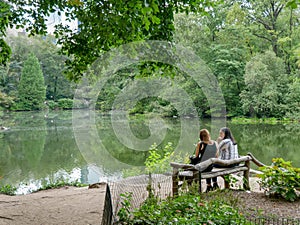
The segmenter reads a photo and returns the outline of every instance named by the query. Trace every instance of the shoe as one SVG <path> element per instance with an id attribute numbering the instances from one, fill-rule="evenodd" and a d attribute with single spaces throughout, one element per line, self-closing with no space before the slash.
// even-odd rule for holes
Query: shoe
<path id="1" fill-rule="evenodd" d="M 205 192 L 208 193 L 208 192 L 213 190 L 213 187 L 209 185 L 208 187 L 207 185 L 207 188 Z"/>

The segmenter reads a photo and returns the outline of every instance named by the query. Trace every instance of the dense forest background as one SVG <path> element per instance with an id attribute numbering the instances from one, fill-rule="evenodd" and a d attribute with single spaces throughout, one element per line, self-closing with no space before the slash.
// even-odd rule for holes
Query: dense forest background
<path id="1" fill-rule="evenodd" d="M 299 68 L 300 42 L 299 9 L 287 5 L 285 1 L 263 1 L 245 4 L 246 1 L 226 1 L 207 9 L 205 13 L 198 14 L 192 12 L 188 14 L 181 12 L 174 13 L 174 29 L 172 33 L 172 41 L 194 51 L 209 67 L 217 79 L 222 90 L 226 104 L 227 116 L 232 117 L 240 116 L 255 117 L 268 117 L 300 119 L 300 75 Z M 71 56 L 61 55 L 61 47 L 57 44 L 56 37 L 48 35 L 31 37 L 21 31 L 17 36 L 8 33 L 5 39 L 12 49 L 12 55 L 8 64 L 0 66 L 0 110 L 41 110 L 46 108 L 55 109 L 71 109 L 73 104 L 73 96 L 77 84 L 65 75 L 66 65 Z M 105 85 L 97 100 L 96 109 L 105 112 L 111 110 L 116 95 L 125 87 L 128 82 L 142 77 L 163 76 L 170 77 L 186 91 L 193 100 L 200 117 L 209 117 L 211 113 L 208 102 L 201 89 L 193 79 L 176 68 L 168 67 L 162 67 L 154 70 L 148 66 L 132 65 L 113 74 Z M 177 116 L 177 110 L 167 101 L 154 96 L 138 102 L 130 113 L 156 112 L 166 116 Z M 189 109 L 181 105 L 186 115 L 190 114 Z M 26 97 L 28 90 L 32 91 Z M 27 79 L 21 78 L 27 75 Z"/>

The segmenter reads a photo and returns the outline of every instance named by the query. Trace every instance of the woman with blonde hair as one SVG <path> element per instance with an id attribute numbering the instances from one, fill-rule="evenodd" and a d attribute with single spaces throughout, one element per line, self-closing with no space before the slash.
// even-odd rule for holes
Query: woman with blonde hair
<path id="1" fill-rule="evenodd" d="M 201 129 L 199 133 L 200 140 L 197 145 L 196 149 L 195 156 L 201 158 L 200 162 L 202 162 L 209 159 L 209 158 L 213 158 L 217 157 L 218 147 L 218 145 L 216 141 L 212 140 L 211 139 L 209 131 L 206 129 Z M 211 178 L 213 179 L 208 178 L 207 180 L 206 178 L 207 187 L 206 192 L 208 192 L 215 189 L 219 187 L 217 183 L 217 178 Z M 211 165 L 203 171 L 201 172 L 210 172 L 213 168 L 213 166 Z M 211 184 L 211 180 L 213 181 L 213 185 Z"/>

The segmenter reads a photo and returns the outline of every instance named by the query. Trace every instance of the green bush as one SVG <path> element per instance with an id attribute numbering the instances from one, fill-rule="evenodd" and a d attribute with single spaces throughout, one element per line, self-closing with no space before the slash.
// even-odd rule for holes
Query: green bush
<path id="1" fill-rule="evenodd" d="M 73 107 L 73 100 L 71 99 L 61 98 L 63 99 L 59 99 L 58 102 L 58 107 L 61 109 L 72 109 Z"/>
<path id="2" fill-rule="evenodd" d="M 42 187 L 35 191 L 37 192 L 43 190 L 53 189 L 66 186 L 83 187 L 88 185 L 84 184 L 83 184 L 78 181 L 79 180 L 73 181 L 65 180 L 62 178 L 60 179 L 59 179 L 54 182 L 48 182 L 46 181 L 42 182 Z"/>
<path id="3" fill-rule="evenodd" d="M 172 143 L 170 142 L 168 142 L 161 151 L 160 149 L 159 151 L 157 144 L 155 143 L 152 145 L 151 146 L 149 150 L 149 155 L 146 160 L 145 163 L 147 172 L 150 173 L 162 173 L 168 171 L 170 168 L 170 161 L 172 157 L 174 152 L 174 148 Z"/>
<path id="4" fill-rule="evenodd" d="M 6 186 L 1 186 L 0 189 L 0 193 L 2 194 L 11 195 L 11 196 L 15 195 L 15 193 L 17 189 L 17 188 L 10 185 L 4 185 Z"/>
<path id="5" fill-rule="evenodd" d="M 293 167 L 290 161 L 285 161 L 281 158 L 275 158 L 271 161 L 273 162 L 272 166 L 266 166 L 259 169 L 264 173 L 257 176 L 262 179 L 259 183 L 260 185 L 267 195 L 281 196 L 282 197 L 289 201 L 295 201 L 300 196 L 297 196 L 296 188 L 300 188 L 300 168 Z"/>
<path id="6" fill-rule="evenodd" d="M 58 103 L 52 100 L 48 100 L 50 101 L 47 101 L 47 106 L 48 104 L 49 109 L 54 110 L 58 108 Z"/>
<path id="7" fill-rule="evenodd" d="M 190 225 L 195 224 L 209 224 L 213 225 L 232 224 L 250 224 L 243 215 L 228 202 L 220 199 L 205 201 L 201 199 L 201 195 L 188 193 L 183 193 L 182 195 L 171 198 L 171 197 L 164 200 L 155 197 L 151 198 L 148 198 L 140 208 L 135 210 L 131 214 L 129 211 L 128 201 L 124 201 L 127 204 L 123 204 L 123 208 L 119 212 L 119 224 L 177 224 L 179 225 L 186 224 Z"/>

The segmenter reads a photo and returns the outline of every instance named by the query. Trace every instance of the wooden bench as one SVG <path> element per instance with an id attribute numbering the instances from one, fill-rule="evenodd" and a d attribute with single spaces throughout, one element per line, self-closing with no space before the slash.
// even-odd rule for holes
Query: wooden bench
<path id="1" fill-rule="evenodd" d="M 199 192 L 202 192 L 201 179 L 211 178 L 220 176 L 224 177 L 226 175 L 234 174 L 239 172 L 243 172 L 243 188 L 247 190 L 251 189 L 250 188 L 249 181 L 250 165 L 250 161 L 253 159 L 249 153 L 247 156 L 243 156 L 237 159 L 231 160 L 222 160 L 215 158 L 211 158 L 196 165 L 178 163 L 174 162 L 169 163 L 173 167 L 172 180 L 172 190 L 173 196 L 178 194 L 179 182 L 182 181 L 186 181 L 189 185 L 193 182 L 199 183 Z M 218 164 L 223 166 L 238 165 L 233 167 L 225 168 L 215 168 L 210 172 L 201 172 L 211 165 Z M 225 180 L 225 188 L 229 185 Z"/>

